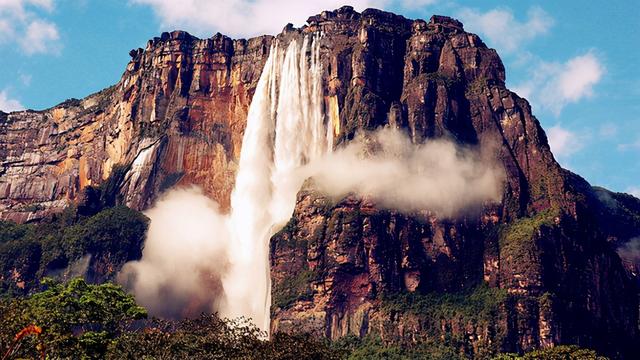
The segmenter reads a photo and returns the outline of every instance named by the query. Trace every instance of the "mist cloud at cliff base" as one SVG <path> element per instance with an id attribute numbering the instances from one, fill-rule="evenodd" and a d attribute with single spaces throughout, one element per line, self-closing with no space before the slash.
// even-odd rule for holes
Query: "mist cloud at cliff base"
<path id="1" fill-rule="evenodd" d="M 162 196 L 154 207 L 144 212 L 151 220 L 144 246 L 142 260 L 126 263 L 118 277 L 119 282 L 135 294 L 136 300 L 148 308 L 151 314 L 167 318 L 178 318 L 197 315 L 203 312 L 216 312 L 223 298 L 219 295 L 223 293 L 221 278 L 225 273 L 228 263 L 227 251 L 229 238 L 226 223 L 227 219 L 220 211 L 217 203 L 205 196 L 201 189 L 194 187 L 173 189 Z"/>

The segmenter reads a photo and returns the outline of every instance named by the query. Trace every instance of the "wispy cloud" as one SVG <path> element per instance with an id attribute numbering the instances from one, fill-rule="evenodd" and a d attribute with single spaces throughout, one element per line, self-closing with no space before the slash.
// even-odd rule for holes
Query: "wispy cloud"
<path id="1" fill-rule="evenodd" d="M 25 35 L 20 42 L 20 44 L 24 52 L 29 55 L 41 53 L 48 53 L 59 54 L 60 50 L 60 45 L 58 41 L 60 38 L 56 25 L 42 20 L 34 20 L 27 26 Z"/>
<path id="2" fill-rule="evenodd" d="M 638 198 L 640 198 L 640 187 L 628 187 L 626 191 L 627 193 L 632 195 Z"/>
<path id="3" fill-rule="evenodd" d="M 400 0 L 400 4 L 404 9 L 411 10 L 419 10 L 423 8 L 428 6 L 433 5 L 439 2 L 439 0 Z"/>
<path id="4" fill-rule="evenodd" d="M 605 67 L 602 62 L 592 50 L 584 54 L 576 56 L 563 63 L 557 62 L 548 62 L 540 60 L 531 68 L 530 79 L 515 86 L 514 90 L 521 96 L 528 98 L 534 104 L 558 116 L 566 105 L 594 96 L 594 86 L 599 83 L 606 71 Z"/>
<path id="5" fill-rule="evenodd" d="M 62 48 L 59 31 L 56 24 L 46 19 L 45 16 L 54 10 L 54 0 L 0 0 L 0 44 L 17 44 L 25 55 L 44 54 L 59 54 Z"/>
<path id="6" fill-rule="evenodd" d="M 20 72 L 18 77 L 19 77 L 20 82 L 23 86 L 27 87 L 31 85 L 32 79 L 33 78 L 31 74 Z"/>
<path id="7" fill-rule="evenodd" d="M 581 150 L 584 146 L 587 139 L 587 136 L 568 129 L 560 125 L 557 125 L 550 128 L 547 132 L 550 147 L 554 155 L 559 159 L 565 161 L 569 159 L 573 155 Z"/>
<path id="8" fill-rule="evenodd" d="M 337 8 L 345 4 L 343 0 L 311 1 L 287 0 L 187 0 L 131 0 L 132 3 L 151 6 L 165 28 L 177 27 L 199 34 L 210 34 L 214 32 L 220 32 L 233 37 L 245 37 L 266 34 L 272 34 L 280 32 L 285 25 L 290 22 L 301 24 L 310 16 L 325 10 Z M 383 0 L 352 0 L 351 5 L 359 9 L 370 7 L 383 7 L 387 1 Z M 258 17 L 261 21 L 255 21 Z"/>
<path id="9" fill-rule="evenodd" d="M 24 109 L 24 106 L 17 100 L 11 97 L 10 96 L 7 89 L 0 90 L 0 110 L 7 112 L 22 110 Z"/>
<path id="10" fill-rule="evenodd" d="M 606 138 L 611 138 L 615 137 L 618 133 L 618 126 L 615 124 L 611 122 L 607 122 L 603 124 L 599 128 L 598 132 L 601 137 Z"/>
<path id="11" fill-rule="evenodd" d="M 357 10 L 363 10 L 370 7 L 384 9 L 399 9 L 417 11 L 439 2 L 439 0 L 352 0 L 348 2 L 341 0 L 308 1 L 292 0 L 128 0 L 133 4 L 151 7 L 165 29 L 178 28 L 186 30 L 202 36 L 207 36 L 215 32 L 220 32 L 231 37 L 247 37 L 265 34 L 274 34 L 280 32 L 287 23 L 302 25 L 308 17 L 326 10 L 333 10 L 348 3 Z"/>
<path id="12" fill-rule="evenodd" d="M 486 12 L 482 12 L 469 8 L 465 8 L 458 12 L 458 17 L 463 21 L 466 30 L 478 33 L 502 53 L 512 53 L 519 49 L 530 41 L 539 36 L 548 33 L 555 21 L 552 16 L 539 7 L 531 7 L 528 12 L 526 20 L 520 20 L 515 17 L 511 9 L 505 8 L 497 8 Z"/>
<path id="13" fill-rule="evenodd" d="M 640 149 L 640 138 L 639 138 L 634 141 L 629 143 L 627 143 L 619 144 L 617 147 L 619 151 L 626 151 L 631 150 Z"/>
<path id="14" fill-rule="evenodd" d="M 640 237 L 636 237 L 629 240 L 617 249 L 617 252 L 621 259 L 624 261 L 636 264 L 640 263 Z"/>

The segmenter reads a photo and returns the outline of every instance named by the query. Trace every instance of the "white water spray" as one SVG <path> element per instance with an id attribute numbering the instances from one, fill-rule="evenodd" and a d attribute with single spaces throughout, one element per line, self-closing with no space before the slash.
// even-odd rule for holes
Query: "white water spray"
<path id="1" fill-rule="evenodd" d="M 273 44 L 250 107 L 243 141 L 235 187 L 231 196 L 231 211 L 229 222 L 231 237 L 229 248 L 230 269 L 222 279 L 225 295 L 224 303 L 220 311 L 221 315 L 232 318 L 242 316 L 250 318 L 264 331 L 269 331 L 270 321 L 270 286 L 269 245 L 270 237 L 283 226 L 291 216 L 295 205 L 295 197 L 301 184 L 296 172 L 301 166 L 323 155 L 332 148 L 332 125 L 325 123 L 322 89 L 322 70 L 320 60 L 320 42 L 318 36 L 306 36 L 301 43 L 294 38 L 284 50 L 277 41 Z"/>

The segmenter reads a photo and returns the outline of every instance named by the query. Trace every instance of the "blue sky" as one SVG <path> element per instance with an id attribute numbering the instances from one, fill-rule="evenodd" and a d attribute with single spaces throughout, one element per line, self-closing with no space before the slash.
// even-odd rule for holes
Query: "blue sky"
<path id="1" fill-rule="evenodd" d="M 411 18 L 427 18 L 434 13 L 452 16 L 463 20 L 466 29 L 479 34 L 488 45 L 498 50 L 506 66 L 508 87 L 531 101 L 534 113 L 542 123 L 550 139 L 554 153 L 562 165 L 582 175 L 593 184 L 640 195 L 640 11 L 636 2 L 628 0 L 592 1 L 587 4 L 577 0 L 553 1 L 530 1 L 366 0 L 352 0 L 350 4 L 359 9 L 374 7 L 396 12 Z M 207 37 L 219 31 L 234 37 L 244 37 L 279 32 L 288 21 L 300 26 L 307 17 L 324 9 L 333 9 L 345 4 L 345 0 L 306 1 L 288 0 L 0 0 L 0 109 L 7 111 L 25 108 L 44 109 L 71 97 L 80 98 L 117 82 L 128 62 L 130 49 L 144 46 L 147 40 L 165 31 L 183 29 L 201 37 Z"/>

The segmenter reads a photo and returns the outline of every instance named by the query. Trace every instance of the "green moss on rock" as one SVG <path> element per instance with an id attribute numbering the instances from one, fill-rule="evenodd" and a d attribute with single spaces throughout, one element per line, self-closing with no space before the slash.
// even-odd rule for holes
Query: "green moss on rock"
<path id="1" fill-rule="evenodd" d="M 524 260 L 528 259 L 533 255 L 539 255 L 539 250 L 536 244 L 537 236 L 543 227 L 550 227 L 554 225 L 555 218 L 559 215 L 557 210 L 553 209 L 549 209 L 534 215 L 536 216 L 518 219 L 512 223 L 506 225 L 501 228 L 499 240 L 501 258 L 510 258 L 514 261 Z"/>
<path id="2" fill-rule="evenodd" d="M 289 307 L 299 300 L 310 300 L 313 296 L 313 292 L 310 285 L 313 280 L 317 278 L 317 275 L 313 270 L 306 269 L 299 272 L 289 275 L 282 280 L 274 284 L 272 288 L 272 309 L 285 309 Z"/>

